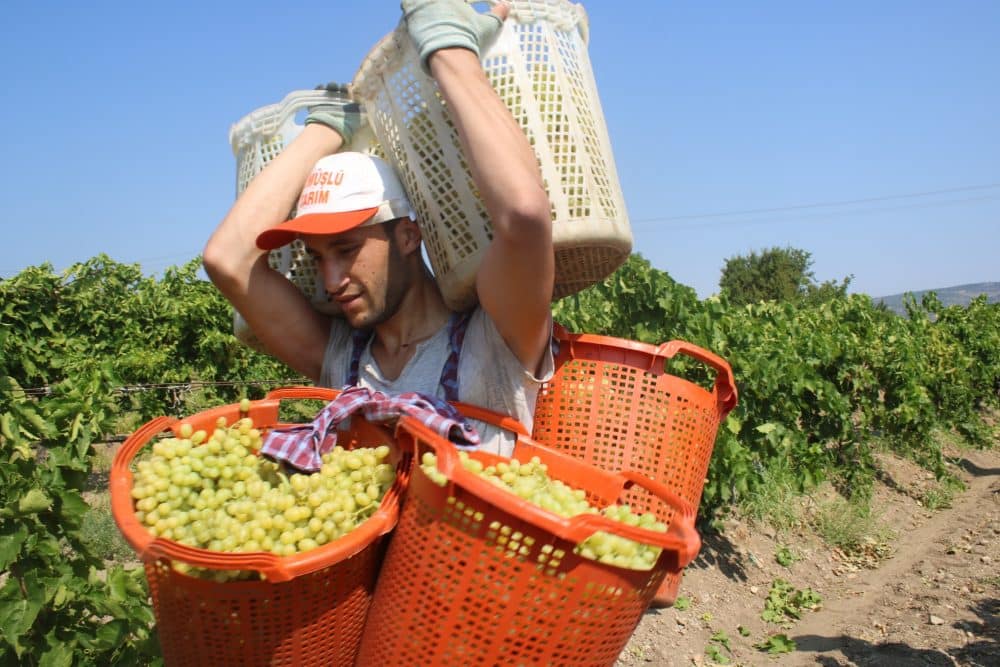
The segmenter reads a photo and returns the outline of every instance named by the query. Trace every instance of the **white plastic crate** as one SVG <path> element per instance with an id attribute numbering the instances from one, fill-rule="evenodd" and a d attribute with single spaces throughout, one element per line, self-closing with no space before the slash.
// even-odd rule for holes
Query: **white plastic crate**
<path id="1" fill-rule="evenodd" d="M 535 151 L 552 207 L 556 270 L 554 299 L 572 294 L 606 278 L 626 260 L 632 248 L 632 235 L 587 49 L 589 24 L 583 6 L 565 0 L 513 0 L 511 14 L 495 41 L 480 56 L 490 82 L 526 134 Z M 372 48 L 353 79 L 351 94 L 364 104 L 370 124 L 388 160 L 399 173 L 421 225 L 428 256 L 447 304 L 454 309 L 463 309 L 476 303 L 475 276 L 492 233 L 487 215 L 461 151 L 458 136 L 434 81 L 421 69 L 415 47 L 402 24 Z"/>
<path id="2" fill-rule="evenodd" d="M 324 102 L 349 101 L 347 93 L 324 90 L 302 90 L 289 93 L 281 102 L 260 108 L 248 114 L 230 128 L 229 140 L 237 162 L 236 197 L 244 191 L 252 179 L 303 130 L 308 107 Z M 297 240 L 292 243 L 270 251 L 268 259 L 270 266 L 287 277 L 308 297 L 314 308 L 326 314 L 337 314 L 338 308 L 325 291 L 316 262 L 310 257 L 301 241 Z M 349 146 L 344 149 L 383 156 L 372 131 L 366 126 L 355 134 Z M 261 345 L 240 313 L 234 310 L 234 334 L 244 343 L 260 351 Z"/>

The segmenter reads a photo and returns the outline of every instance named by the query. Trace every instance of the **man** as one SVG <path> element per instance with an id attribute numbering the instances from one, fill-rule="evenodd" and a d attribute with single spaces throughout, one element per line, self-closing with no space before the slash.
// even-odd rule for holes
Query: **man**
<path id="1" fill-rule="evenodd" d="M 464 154 L 493 226 L 493 240 L 485 252 L 475 283 L 480 307 L 470 314 L 450 313 L 420 255 L 420 227 L 404 213 L 410 208 L 398 180 L 386 163 L 355 153 L 336 153 L 348 141 L 359 120 L 344 110 L 313 114 L 301 134 L 252 181 L 207 243 L 203 254 L 206 272 L 272 354 L 324 387 L 356 383 L 388 393 L 415 391 L 476 404 L 513 416 L 530 429 L 538 388 L 552 373 L 550 304 L 555 276 L 550 207 L 533 152 L 523 132 L 490 85 L 480 64 L 479 52 L 499 29 L 510 8 L 501 3 L 482 16 L 461 0 L 403 0 L 405 23 L 426 70 L 434 77 L 458 131 Z M 319 262 L 325 287 L 343 311 L 343 321 L 319 315 L 291 282 L 269 268 L 265 251 L 299 236 Z M 507 455 L 513 442 L 478 423 L 485 448 Z M 290 222 L 284 220 L 298 202 L 298 215 Z"/>

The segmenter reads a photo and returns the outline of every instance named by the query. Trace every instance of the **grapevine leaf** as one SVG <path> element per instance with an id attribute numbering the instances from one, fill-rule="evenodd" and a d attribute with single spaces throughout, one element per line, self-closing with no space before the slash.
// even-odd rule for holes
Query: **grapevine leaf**
<path id="1" fill-rule="evenodd" d="M 124 570 L 127 576 L 126 583 L 127 590 L 135 596 L 145 599 L 148 595 L 148 591 L 146 586 L 147 580 L 143 567 L 136 567 L 128 570 Z"/>
<path id="2" fill-rule="evenodd" d="M 82 422 L 83 413 L 77 413 L 71 425 L 69 436 L 69 440 L 72 441 L 76 440 L 79 434 Z"/>
<path id="3" fill-rule="evenodd" d="M 57 589 L 55 595 L 53 596 L 52 603 L 53 608 L 57 609 L 63 606 L 70 597 L 70 593 L 65 584 L 60 584 Z"/>
<path id="4" fill-rule="evenodd" d="M 112 600 L 123 601 L 127 598 L 127 590 L 129 587 L 128 577 L 124 570 L 117 568 L 109 573 L 107 581 Z"/>
<path id="5" fill-rule="evenodd" d="M 785 634 L 775 634 L 763 641 L 755 645 L 755 647 L 766 651 L 770 654 L 791 653 L 796 649 L 796 643 Z"/>
<path id="6" fill-rule="evenodd" d="M 717 642 L 723 646 L 728 650 L 731 651 L 730 640 L 727 633 L 723 630 L 717 630 L 710 638 L 709 640 Z"/>
<path id="7" fill-rule="evenodd" d="M 103 597 L 92 599 L 95 609 L 98 613 L 105 614 L 118 618 L 126 618 L 128 615 L 121 603 L 109 597 Z"/>
<path id="8" fill-rule="evenodd" d="M 82 453 L 78 454 L 67 448 L 58 448 L 49 450 L 49 459 L 52 465 L 56 467 L 72 470 L 83 471 L 87 470 L 87 465 Z"/>
<path id="9" fill-rule="evenodd" d="M 57 559 L 63 554 L 58 539 L 50 534 L 43 533 L 38 535 L 37 539 L 33 545 L 33 549 L 36 555 L 52 559 Z"/>
<path id="10" fill-rule="evenodd" d="M 73 663 L 73 644 L 61 638 L 57 637 L 55 628 L 46 635 L 45 639 L 47 646 L 44 652 L 40 655 L 38 665 L 40 667 L 70 667 Z"/>
<path id="11" fill-rule="evenodd" d="M 22 515 L 35 514 L 47 510 L 51 505 L 52 499 L 39 488 L 32 488 L 19 500 L 18 507 L 18 512 Z"/>
<path id="12" fill-rule="evenodd" d="M 58 495 L 60 502 L 62 516 L 64 520 L 77 524 L 81 521 L 86 513 L 90 511 L 90 507 L 80 494 L 76 491 L 72 490 L 63 490 Z"/>
<path id="13" fill-rule="evenodd" d="M 17 526 L 13 533 L 0 536 L 0 571 L 7 571 L 9 567 L 17 558 L 20 552 L 21 548 L 28 536 L 28 530 L 23 524 Z"/>
<path id="14" fill-rule="evenodd" d="M 721 665 L 727 665 L 731 664 L 730 659 L 723 653 L 719 649 L 717 645 L 710 645 L 706 647 L 705 653 L 713 663 Z"/>
<path id="15" fill-rule="evenodd" d="M 0 591 L 0 633 L 8 643 L 12 646 L 19 657 L 26 647 L 21 643 L 28 631 L 32 626 L 42 607 L 42 597 L 38 588 L 27 584 L 27 577 L 20 580 L 16 577 L 10 577 L 5 585 Z M 26 596 L 21 593 L 21 584 L 25 584 Z"/>
<path id="16" fill-rule="evenodd" d="M 99 649 L 106 650 L 114 648 L 120 644 L 127 633 L 127 629 L 124 620 L 117 619 L 103 625 L 98 629 L 96 637 L 95 647 Z"/>

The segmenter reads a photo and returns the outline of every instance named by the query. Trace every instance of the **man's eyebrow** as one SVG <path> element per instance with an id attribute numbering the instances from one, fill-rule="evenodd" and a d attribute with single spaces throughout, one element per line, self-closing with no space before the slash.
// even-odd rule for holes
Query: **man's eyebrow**
<path id="1" fill-rule="evenodd" d="M 304 245 L 310 253 L 316 254 L 323 249 L 335 249 L 347 246 L 355 245 L 362 240 L 354 236 L 338 236 L 327 239 L 321 243 L 315 244 L 320 250 L 305 244 Z"/>

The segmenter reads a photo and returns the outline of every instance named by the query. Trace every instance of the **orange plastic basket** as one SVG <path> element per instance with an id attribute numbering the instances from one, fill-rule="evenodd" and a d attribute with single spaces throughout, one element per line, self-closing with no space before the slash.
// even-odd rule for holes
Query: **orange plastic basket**
<path id="1" fill-rule="evenodd" d="M 356 663 L 360 666 L 419 665 L 611 665 L 625 646 L 666 572 L 678 571 L 693 559 L 701 543 L 694 527 L 694 509 L 663 486 L 632 472 L 612 474 L 538 445 L 520 435 L 512 457 L 526 462 L 536 455 L 549 466 L 549 476 L 586 491 L 590 502 L 600 507 L 615 502 L 630 485 L 644 490 L 655 499 L 647 503 L 669 527 L 667 534 L 633 527 L 593 513 L 566 519 L 531 504 L 464 469 L 453 446 L 413 419 L 403 418 L 395 431 L 401 448 L 413 447 L 415 462 L 427 451 L 436 453 L 438 470 L 449 480 L 444 487 L 434 484 L 418 464 L 413 466 L 405 504 L 384 561 Z M 603 564 L 572 553 L 575 546 L 600 529 L 664 548 L 651 570 L 639 571 Z M 469 455 L 489 465 L 504 458 L 476 451 Z"/>
<path id="2" fill-rule="evenodd" d="M 657 346 L 612 337 L 569 333 L 557 325 L 555 334 L 559 347 L 554 377 L 539 392 L 534 417 L 533 440 L 606 470 L 632 469 L 665 485 L 694 507 L 698 508 L 719 425 L 737 403 L 737 393 L 731 368 L 725 360 L 693 344 L 676 340 Z M 712 391 L 667 372 L 668 362 L 680 353 L 713 368 L 716 375 Z M 682 572 L 670 572 L 654 599 L 656 605 L 672 605 L 678 593 Z M 626 501 L 643 510 L 643 498 L 626 494 Z"/>
<path id="3" fill-rule="evenodd" d="M 114 458 L 110 475 L 112 511 L 120 530 L 145 564 L 164 660 L 167 665 L 353 665 L 384 549 L 384 537 L 394 528 L 410 467 L 398 448 L 392 447 L 399 475 L 374 514 L 351 533 L 311 551 L 280 558 L 270 553 L 222 553 L 189 547 L 167 539 L 154 538 L 136 518 L 131 493 L 133 477 L 129 464 L 149 439 L 169 428 L 176 435 L 183 423 L 211 432 L 220 416 L 231 422 L 248 415 L 261 430 L 279 425 L 279 403 L 286 398 L 330 400 L 337 392 L 304 388 L 272 391 L 264 400 L 252 402 L 248 414 L 241 413 L 238 404 L 219 407 L 179 420 L 162 416 L 144 425 L 125 442 Z M 355 417 L 349 430 L 338 433 L 338 444 L 349 449 L 395 442 L 390 430 Z M 173 560 L 208 569 L 260 571 L 268 580 L 218 583 L 178 573 L 170 566 Z"/>

